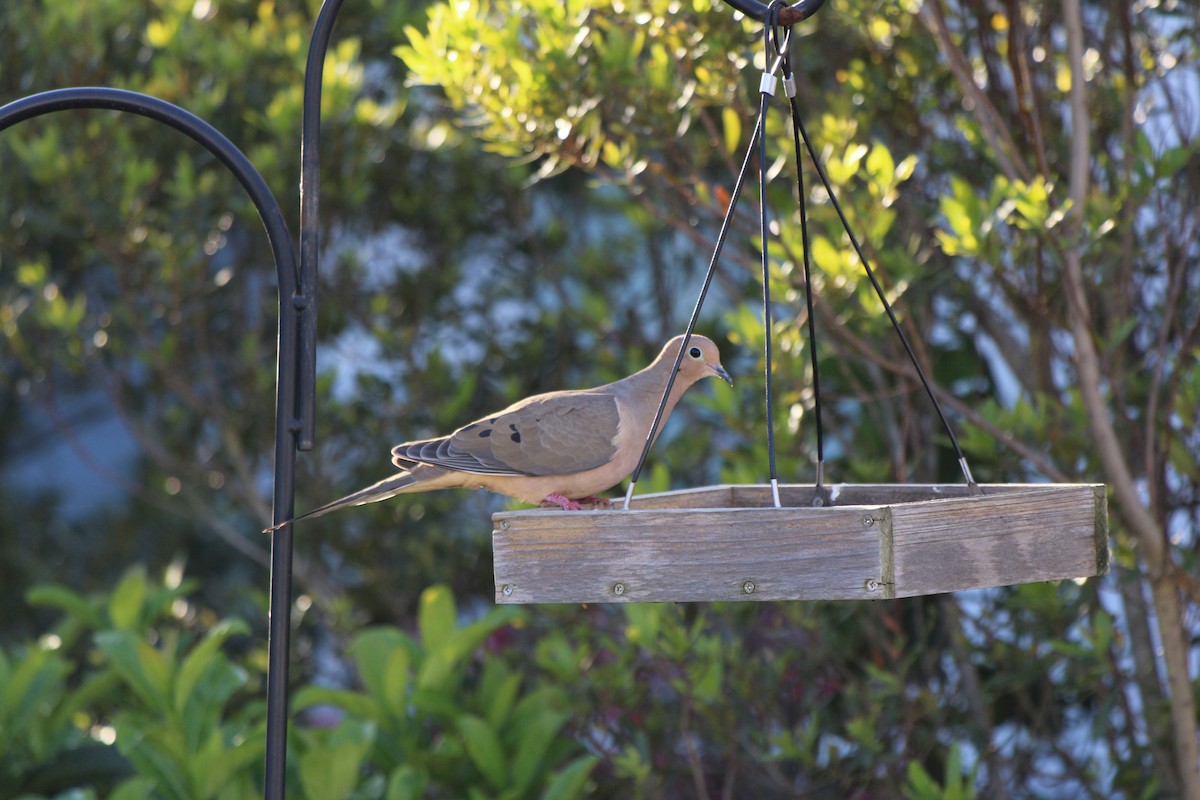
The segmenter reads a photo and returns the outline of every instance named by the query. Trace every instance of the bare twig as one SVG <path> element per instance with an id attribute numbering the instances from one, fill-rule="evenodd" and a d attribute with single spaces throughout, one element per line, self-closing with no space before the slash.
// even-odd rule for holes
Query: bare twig
<path id="1" fill-rule="evenodd" d="M 922 5 L 920 15 L 933 35 L 939 50 L 971 105 L 973 113 L 979 123 L 981 134 L 995 156 L 1002 172 L 1011 180 L 1030 181 L 1031 174 L 1009 132 L 1008 127 L 988 96 L 975 82 L 970 64 L 960 48 L 953 41 L 946 21 L 944 7 L 941 0 L 932 0 Z"/>
<path id="2" fill-rule="evenodd" d="M 988 433 L 1001 444 L 1019 455 L 1049 479 L 1060 482 L 1069 482 L 1070 478 L 1047 456 L 985 418 L 968 404 L 963 402 L 939 384 L 931 381 L 931 386 L 939 400 L 965 419 Z M 909 362 L 899 359 L 890 359 L 843 325 L 833 324 L 828 327 L 843 341 L 851 346 L 859 356 L 885 370 L 915 381 L 915 374 Z"/>
<path id="3" fill-rule="evenodd" d="M 977 744 L 988 767 L 988 796 L 1001 800 L 1009 797 L 1002 766 L 996 750 L 992 745 L 990 738 L 994 723 L 978 671 L 969 654 L 959 606 L 954 596 L 948 595 L 941 599 L 940 606 L 945 617 L 946 634 L 951 642 L 951 650 L 960 675 L 968 706 L 978 728 Z"/>

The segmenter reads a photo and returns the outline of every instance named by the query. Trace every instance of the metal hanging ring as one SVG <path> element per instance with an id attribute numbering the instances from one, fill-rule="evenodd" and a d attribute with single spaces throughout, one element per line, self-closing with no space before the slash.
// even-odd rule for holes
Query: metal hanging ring
<path id="1" fill-rule="evenodd" d="M 801 2 L 789 6 L 785 5 L 778 11 L 777 24 L 784 26 L 790 26 L 809 18 L 813 15 L 825 4 L 825 0 L 801 0 Z M 725 0 L 726 3 L 738 11 L 753 19 L 763 22 L 767 21 L 770 7 L 756 0 Z"/>

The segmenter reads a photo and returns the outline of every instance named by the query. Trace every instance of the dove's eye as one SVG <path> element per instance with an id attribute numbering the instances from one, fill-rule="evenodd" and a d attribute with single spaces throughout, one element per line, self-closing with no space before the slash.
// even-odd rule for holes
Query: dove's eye
<path id="1" fill-rule="evenodd" d="M 689 354 L 693 359 L 698 359 L 702 356 L 701 350 L 697 347 L 693 347 L 689 349 Z"/>

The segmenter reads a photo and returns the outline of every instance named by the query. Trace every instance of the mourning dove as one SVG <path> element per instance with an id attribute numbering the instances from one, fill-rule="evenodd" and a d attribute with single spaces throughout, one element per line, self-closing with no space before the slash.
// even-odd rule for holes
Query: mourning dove
<path id="1" fill-rule="evenodd" d="M 550 392 L 533 396 L 439 438 L 404 443 L 392 448 L 393 462 L 402 472 L 288 521 L 318 516 L 340 508 L 377 502 L 399 494 L 454 488 L 482 488 L 533 504 L 556 505 L 567 511 L 581 509 L 580 501 L 599 502 L 597 494 L 610 488 L 631 474 L 637 464 L 684 336 L 672 338 L 649 366 L 621 380 L 591 389 Z M 704 377 L 717 376 L 732 385 L 732 379 L 721 364 L 717 345 L 704 336 L 692 334 L 663 412 L 663 423 L 686 390 Z M 265 530 L 274 531 L 287 522 Z"/>

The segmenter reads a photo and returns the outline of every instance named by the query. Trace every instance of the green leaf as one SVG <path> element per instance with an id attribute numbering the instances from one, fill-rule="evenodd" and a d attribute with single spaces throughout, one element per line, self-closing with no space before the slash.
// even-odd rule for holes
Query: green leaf
<path id="1" fill-rule="evenodd" d="M 898 164 L 895 169 L 895 176 L 898 182 L 902 182 L 911 177 L 918 162 L 917 156 L 913 155 L 909 155 Z"/>
<path id="2" fill-rule="evenodd" d="M 225 733 L 219 727 L 210 729 L 202 746 L 188 753 L 185 761 L 191 784 L 200 798 L 215 798 L 235 780 L 239 773 L 260 761 L 265 750 L 265 731 L 236 744 L 227 743 Z"/>
<path id="3" fill-rule="evenodd" d="M 942 800 L 942 790 L 919 762 L 913 761 L 908 764 L 907 773 L 908 782 L 904 792 L 904 797 L 908 800 Z"/>
<path id="4" fill-rule="evenodd" d="M 113 627 L 126 630 L 134 628 L 141 618 L 147 587 L 147 581 L 144 567 L 140 565 L 128 570 L 119 584 L 113 591 L 109 601 L 108 614 Z"/>
<path id="5" fill-rule="evenodd" d="M 835 185 L 845 184 L 856 175 L 864 157 L 869 152 L 866 145 L 860 143 L 848 145 L 840 157 L 835 156 L 828 159 L 826 166 L 827 175 Z"/>
<path id="6" fill-rule="evenodd" d="M 389 779 L 386 794 L 384 800 L 421 800 L 425 795 L 428 777 L 409 764 L 405 764 L 393 771 Z"/>
<path id="7" fill-rule="evenodd" d="M 692 663 L 690 673 L 694 681 L 693 690 L 697 698 L 704 702 L 716 703 L 720 701 L 723 687 L 724 675 L 724 666 L 719 654 L 706 653 L 702 662 L 698 664 Z"/>
<path id="8" fill-rule="evenodd" d="M 308 800 L 339 800 L 349 797 L 358 784 L 363 761 L 370 751 L 375 739 L 375 726 L 369 722 L 347 719 L 336 728 L 325 744 L 314 746 L 302 755 L 299 762 L 300 783 Z"/>
<path id="9" fill-rule="evenodd" d="M 560 712 L 545 711 L 523 722 L 512 769 L 515 786 L 519 792 L 524 793 L 533 786 L 539 774 L 546 753 L 555 740 L 558 733 L 569 718 L 567 714 Z"/>
<path id="10" fill-rule="evenodd" d="M 16 271 L 16 284 L 24 288 L 37 290 L 44 286 L 48 280 L 47 268 L 44 262 L 27 262 L 19 265 Z"/>
<path id="11" fill-rule="evenodd" d="M 306 686 L 298 691 L 292 702 L 292 709 L 297 712 L 320 705 L 331 705 L 340 708 L 353 717 L 381 722 L 387 712 L 376 700 L 367 695 L 351 691 L 318 686 Z"/>
<path id="12" fill-rule="evenodd" d="M 563 768 L 557 771 L 541 795 L 541 800 L 572 800 L 582 795 L 592 771 L 598 762 L 598 757 L 588 755 L 577 758 Z"/>
<path id="13" fill-rule="evenodd" d="M 509 669 L 504 662 L 498 659 L 490 659 L 484 663 L 484 673 L 480 683 L 479 693 L 486 715 L 487 722 L 495 729 L 501 729 L 511 710 L 521 686 L 522 675 Z"/>
<path id="14" fill-rule="evenodd" d="M 724 137 L 724 145 L 726 152 L 732 154 L 737 152 L 742 140 L 742 120 L 736 109 L 731 106 L 725 106 L 722 112 L 722 121 Z"/>
<path id="15" fill-rule="evenodd" d="M 819 235 L 813 237 L 811 244 L 812 260 L 815 267 L 844 281 L 846 286 L 853 287 L 857 280 L 857 271 L 852 269 L 855 264 L 851 260 L 848 249 L 844 247 L 840 248 L 825 236 Z M 762 324 L 756 320 L 757 326 Z"/>
<path id="16" fill-rule="evenodd" d="M 395 717 L 405 717 L 411 674 L 410 657 L 411 641 L 405 634 L 395 629 L 382 627 L 368 630 L 356 637 L 349 649 L 355 660 L 360 680 L 375 703 L 379 704 L 381 710 Z"/>
<path id="17" fill-rule="evenodd" d="M 106 626 L 103 617 L 96 609 L 92 602 L 79 593 L 58 585 L 41 585 L 30 589 L 26 594 L 26 601 L 33 606 L 57 608 L 89 628 L 95 629 Z"/>
<path id="18" fill-rule="evenodd" d="M 630 642 L 645 647 L 653 648 L 659 638 L 665 607 L 660 604 L 648 603 L 623 604 L 622 609 L 626 618 L 625 636 Z"/>
<path id="19" fill-rule="evenodd" d="M 505 607 L 496 609 L 489 613 L 485 617 L 458 631 L 437 650 L 427 652 L 417 678 L 418 688 L 429 690 L 444 690 L 457 669 L 465 659 L 473 653 L 492 632 L 508 623 L 521 614 L 517 608 Z"/>
<path id="20" fill-rule="evenodd" d="M 153 725 L 144 718 L 130 714 L 121 714 L 113 721 L 117 732 L 117 747 L 133 763 L 139 774 L 154 778 L 158 795 L 173 800 L 193 800 L 190 788 L 187 784 L 186 776 L 180 765 L 185 756 L 174 747 L 160 725 Z"/>
<path id="21" fill-rule="evenodd" d="M 135 777 L 123 782 L 108 796 L 108 800 L 149 800 L 153 795 L 155 787 L 155 781 L 147 777 Z"/>
<path id="22" fill-rule="evenodd" d="M 463 738 L 468 755 L 492 788 L 499 791 L 507 787 L 509 777 L 506 758 L 497 735 L 485 721 L 473 715 L 462 715 L 457 722 L 457 727 Z"/>
<path id="23" fill-rule="evenodd" d="M 220 656 L 211 663 L 197 683 L 192 694 L 184 699 L 184 705 L 179 710 L 185 736 L 185 746 L 190 750 L 198 749 L 208 732 L 218 727 L 224 715 L 226 702 L 249 681 L 248 674 L 243 668 L 228 661 L 224 656 Z"/>
<path id="24" fill-rule="evenodd" d="M 443 648 L 453 635 L 457 628 L 456 609 L 453 595 L 450 589 L 443 585 L 428 587 L 421 595 L 418 613 L 418 626 L 422 644 L 427 654 L 435 652 Z"/>
<path id="25" fill-rule="evenodd" d="M 60 730 L 72 725 L 72 718 L 81 713 L 86 713 L 91 706 L 112 693 L 120 684 L 120 678 L 114 670 L 104 670 L 90 675 L 76 689 L 68 693 L 64 699 L 58 703 L 51 717 L 49 725 L 51 730 Z"/>
<path id="26" fill-rule="evenodd" d="M 121 679 L 148 708 L 160 712 L 167 712 L 171 706 L 168 691 L 170 675 L 169 668 L 162 654 L 128 630 L 115 630 L 96 633 L 95 644 L 108 658 Z"/>
<path id="27" fill-rule="evenodd" d="M 242 620 L 225 620 L 209 629 L 203 640 L 190 651 L 180 668 L 175 683 L 174 703 L 177 710 L 182 710 L 187 702 L 201 677 L 209 668 L 220 654 L 220 648 L 226 639 L 235 634 L 249 634 L 249 627 Z"/>
<path id="28" fill-rule="evenodd" d="M 945 768 L 945 781 L 947 800 L 966 800 L 966 794 L 961 759 L 961 749 L 957 743 L 950 748 Z"/>
<path id="29" fill-rule="evenodd" d="M 0 742 L 12 736 L 25 735 L 31 737 L 30 745 L 35 755 L 39 755 L 44 745 L 33 732 L 38 729 L 38 721 L 61 697 L 63 684 L 71 668 L 59 653 L 38 647 L 28 649 L 13 665 L 6 662 L 2 681 L 0 685 Z"/>
<path id="30" fill-rule="evenodd" d="M 866 167 L 869 174 L 884 186 L 893 186 L 897 181 L 895 162 L 888 148 L 882 144 L 877 143 L 872 148 L 866 160 Z"/>
<path id="31" fill-rule="evenodd" d="M 1155 165 L 1155 172 L 1159 178 L 1172 178 L 1186 166 L 1196 154 L 1196 148 L 1192 146 L 1180 146 L 1165 150 L 1158 158 Z"/>

